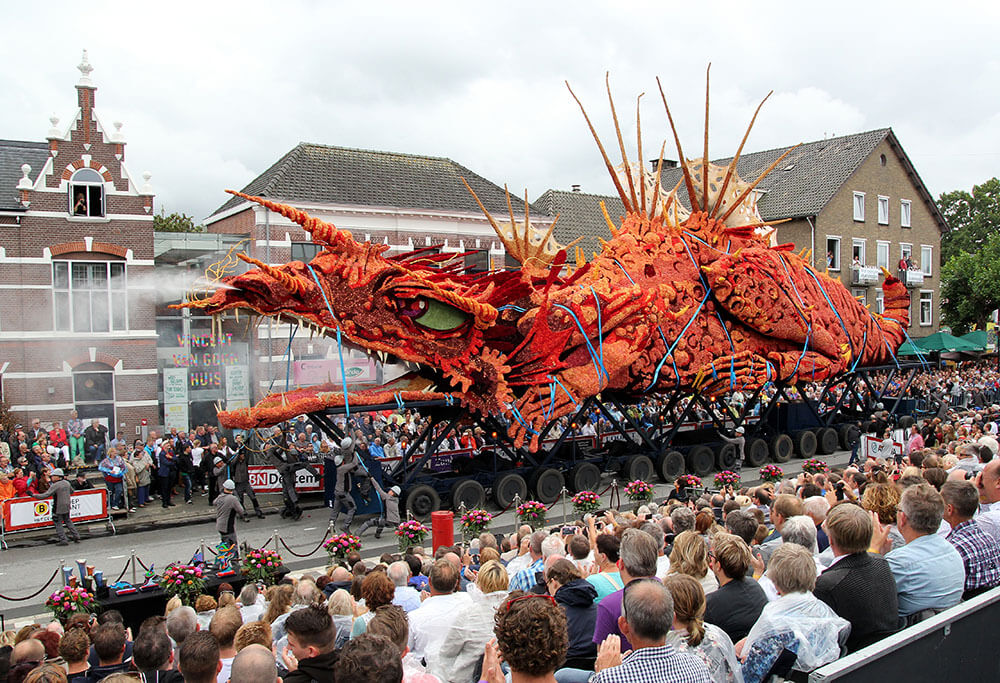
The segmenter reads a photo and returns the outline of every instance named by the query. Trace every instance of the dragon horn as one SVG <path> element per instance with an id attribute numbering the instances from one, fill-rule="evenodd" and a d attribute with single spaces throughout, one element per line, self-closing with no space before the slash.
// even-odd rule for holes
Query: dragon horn
<path id="1" fill-rule="evenodd" d="M 712 216 L 716 215 L 724 199 L 724 195 L 732 176 L 735 171 L 743 149 L 759 112 L 763 105 L 773 93 L 772 89 L 763 99 L 757 107 L 737 150 L 727 169 L 727 172 L 715 205 L 712 211 Z"/>
<path id="2" fill-rule="evenodd" d="M 513 254 L 519 251 L 510 243 L 495 220 L 466 180 L 463 176 L 461 180 L 486 217 L 491 226 L 509 253 Z M 514 235 L 515 244 L 516 246 L 516 230 L 513 225 Z M 509 192 L 508 194 L 508 202 L 509 200 Z"/>
<path id="3" fill-rule="evenodd" d="M 567 81 L 565 83 L 567 88 L 578 105 L 597 144 L 612 180 L 627 212 L 634 210 L 628 199 L 620 182 L 613 166 L 608 157 L 603 145 L 592 124 L 582 104 L 579 99 L 575 94 Z"/>
<path id="4" fill-rule="evenodd" d="M 709 63 L 706 72 L 705 120 L 704 139 L 704 148 L 702 165 L 703 187 L 703 203 L 702 210 L 708 211 L 708 174 L 709 152 L 709 95 L 710 73 L 711 63 Z M 692 205 L 694 200 L 692 198 Z"/>
<path id="5" fill-rule="evenodd" d="M 353 239 L 349 232 L 339 230 L 333 225 L 311 216 L 305 212 L 288 205 L 276 202 L 260 197 L 233 190 L 225 190 L 231 194 L 259 204 L 277 213 L 302 226 L 305 231 L 311 234 L 314 242 L 334 246 L 341 247 L 351 244 L 359 246 Z"/>
<path id="6" fill-rule="evenodd" d="M 300 279 L 250 256 L 243 253 L 238 253 L 237 257 L 242 260 L 255 266 L 268 275 L 277 281 L 289 291 L 301 294 L 303 290 L 303 286 Z"/>
<path id="7" fill-rule="evenodd" d="M 754 182 L 742 192 L 733 204 L 719 220 L 723 222 L 740 206 L 743 201 L 770 172 L 787 156 L 793 151 L 803 144 L 800 143 L 790 148 L 777 159 L 767 168 L 766 168 Z"/>
<path id="8" fill-rule="evenodd" d="M 655 182 L 652 189 L 656 194 L 656 199 L 651 200 L 652 209 L 651 214 L 649 217 L 651 221 L 656 216 L 657 200 L 659 199 L 661 191 L 661 174 L 663 163 L 663 156 L 665 149 L 666 140 L 665 139 L 661 145 L 661 150 L 655 176 Z"/>
<path id="9" fill-rule="evenodd" d="M 644 158 L 642 150 L 642 143 L 640 113 L 640 109 L 641 97 L 645 94 L 641 92 L 637 98 L 636 111 L 637 149 L 639 169 L 640 198 L 641 200 L 642 214 L 646 215 L 647 211 L 645 173 L 644 168 Z M 655 201 L 654 203 L 654 212 L 655 210 Z"/>
<path id="10" fill-rule="evenodd" d="M 657 77 L 657 83 L 673 134 L 679 157 L 684 179 L 692 207 L 693 208 L 696 201 L 696 193 L 678 135 L 665 96 L 659 77 Z"/>
<path id="11" fill-rule="evenodd" d="M 628 184 L 633 211 L 637 208 L 637 199 L 629 161 L 625 149 L 617 114 L 610 88 L 609 72 L 606 72 L 606 88 L 615 127 L 623 164 L 626 172 L 626 177 Z"/>

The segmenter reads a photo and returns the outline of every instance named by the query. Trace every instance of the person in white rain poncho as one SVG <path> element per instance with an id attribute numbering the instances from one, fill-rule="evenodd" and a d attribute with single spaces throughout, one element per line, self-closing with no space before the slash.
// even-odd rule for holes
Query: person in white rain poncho
<path id="1" fill-rule="evenodd" d="M 736 648 L 743 661 L 742 671 L 745 683 L 758 683 L 765 680 L 781 653 L 786 650 L 797 655 L 792 668 L 798 671 L 809 672 L 840 657 L 842 645 L 850 631 L 850 623 L 841 618 L 827 605 L 812 594 L 816 579 L 816 567 L 812 554 L 802 546 L 786 543 L 777 548 L 772 556 L 767 572 L 781 597 L 765 606 L 744 642 Z"/>

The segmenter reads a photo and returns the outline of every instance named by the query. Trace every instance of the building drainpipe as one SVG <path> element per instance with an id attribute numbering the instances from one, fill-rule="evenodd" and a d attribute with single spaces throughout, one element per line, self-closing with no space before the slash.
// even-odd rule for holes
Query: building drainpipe
<path id="1" fill-rule="evenodd" d="M 815 225 L 813 221 L 813 217 L 806 216 L 806 219 L 810 226 L 811 233 L 810 238 L 810 252 L 812 260 L 811 266 L 816 267 L 815 253 L 816 241 L 816 236 Z"/>

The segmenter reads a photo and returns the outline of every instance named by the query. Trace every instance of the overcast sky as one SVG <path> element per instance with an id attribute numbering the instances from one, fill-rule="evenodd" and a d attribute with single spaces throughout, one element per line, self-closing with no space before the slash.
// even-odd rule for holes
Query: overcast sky
<path id="1" fill-rule="evenodd" d="M 569 80 L 607 142 L 614 144 L 603 78 L 608 70 L 630 147 L 634 149 L 635 97 L 643 91 L 644 156 L 652 158 L 669 132 L 654 78 L 660 76 L 689 157 L 702 147 L 705 66 L 712 61 L 711 157 L 732 155 L 758 101 L 773 88 L 747 145 L 748 152 L 891 125 L 932 194 L 966 188 L 998 174 L 1000 159 L 1000 63 L 998 3 L 766 2 L 443 2 L 403 3 L 267 2 L 132 3 L 91 1 L 84 3 L 21 3 L 6 15 L 0 75 L 0 138 L 43 141 L 53 113 L 65 120 L 73 113 L 81 49 L 89 49 L 99 114 L 107 126 L 120 119 L 127 141 L 126 162 L 135 176 L 151 170 L 159 207 L 203 218 L 225 201 L 224 188 L 241 188 L 300 141 L 452 158 L 492 181 L 534 198 L 549 188 L 610 192 L 612 187 L 581 116 L 562 81 Z"/>

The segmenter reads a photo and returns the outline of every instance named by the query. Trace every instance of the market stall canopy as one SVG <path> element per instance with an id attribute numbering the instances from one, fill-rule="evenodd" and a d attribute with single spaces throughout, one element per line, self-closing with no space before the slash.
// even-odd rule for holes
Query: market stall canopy
<path id="1" fill-rule="evenodd" d="M 958 338 L 974 345 L 976 351 L 986 351 L 988 340 L 988 333 L 984 330 L 976 330 Z"/>
<path id="2" fill-rule="evenodd" d="M 977 346 L 965 340 L 944 332 L 938 332 L 923 338 L 919 339 L 914 342 L 919 348 L 926 352 L 934 352 L 945 351 L 952 352 L 956 351 L 965 352 L 974 352 L 980 349 Z"/>
<path id="3" fill-rule="evenodd" d="M 910 341 L 905 341 L 899 348 L 897 352 L 897 356 L 911 356 L 926 353 L 926 351 L 920 348 Z"/>

